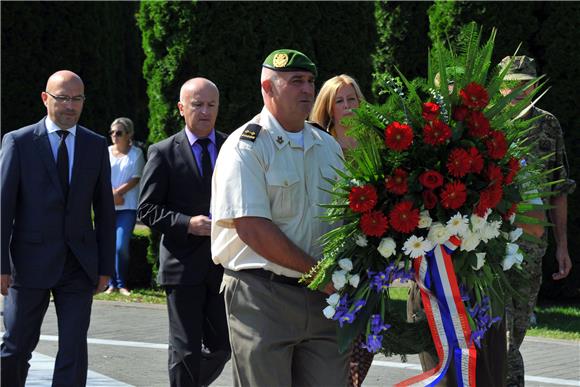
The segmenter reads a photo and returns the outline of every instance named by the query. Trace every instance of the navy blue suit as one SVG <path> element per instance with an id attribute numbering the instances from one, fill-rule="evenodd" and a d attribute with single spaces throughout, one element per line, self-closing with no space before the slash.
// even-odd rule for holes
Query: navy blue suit
<path id="1" fill-rule="evenodd" d="M 41 326 L 52 292 L 56 308 L 59 326 L 59 348 L 52 385 L 82 386 L 86 383 L 87 363 L 86 336 L 89 324 L 93 291 L 100 275 L 111 275 L 114 270 L 115 240 L 115 218 L 106 139 L 79 125 L 76 130 L 72 171 L 67 198 L 60 184 L 55 161 L 50 145 L 44 119 L 37 123 L 6 134 L 3 139 L 1 153 L 1 273 L 12 275 L 12 285 L 5 300 L 4 321 L 6 331 L 1 348 L 2 368 L 2 386 L 24 386 L 29 365 L 28 361 L 38 342 Z"/>

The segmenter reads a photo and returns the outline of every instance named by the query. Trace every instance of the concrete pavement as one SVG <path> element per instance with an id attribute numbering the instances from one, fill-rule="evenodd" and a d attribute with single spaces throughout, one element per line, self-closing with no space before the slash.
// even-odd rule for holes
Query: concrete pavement
<path id="1" fill-rule="evenodd" d="M 140 304 L 100 301 L 94 301 L 91 327 L 89 331 L 89 386 L 167 386 L 167 318 L 165 305 Z M 523 354 L 526 365 L 526 386 L 580 386 L 580 342 L 547 339 L 530 337 L 524 341 Z M 42 328 L 41 339 L 33 359 L 27 386 L 50 386 L 51 369 L 57 347 L 57 331 L 55 310 L 51 302 Z M 401 363 L 398 357 L 387 358 L 377 355 L 365 381 L 364 386 L 390 386 L 408 377 L 418 374 L 421 370 L 417 356 L 408 356 L 408 363 Z M 232 386 L 230 363 L 212 386 Z"/>

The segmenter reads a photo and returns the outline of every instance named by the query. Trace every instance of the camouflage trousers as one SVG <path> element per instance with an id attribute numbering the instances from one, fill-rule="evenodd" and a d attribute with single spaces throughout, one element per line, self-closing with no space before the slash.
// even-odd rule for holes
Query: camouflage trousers
<path id="1" fill-rule="evenodd" d="M 520 352 L 520 348 L 526 334 L 536 302 L 542 279 L 542 259 L 546 251 L 546 246 L 531 242 L 519 240 L 518 243 L 524 252 L 526 257 L 522 265 L 524 270 L 529 277 L 525 281 L 508 272 L 508 278 L 514 288 L 522 298 L 512 297 L 506 303 L 506 318 L 508 334 L 508 351 L 507 360 L 508 364 L 507 373 L 507 384 L 509 387 L 516 386 L 524 386 L 524 365 L 522 356 Z"/>

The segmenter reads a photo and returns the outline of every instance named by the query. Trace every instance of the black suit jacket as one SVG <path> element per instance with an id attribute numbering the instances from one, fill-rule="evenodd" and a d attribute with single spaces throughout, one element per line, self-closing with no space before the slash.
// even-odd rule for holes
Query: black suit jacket
<path id="1" fill-rule="evenodd" d="M 201 188 L 202 179 L 184 129 L 172 136 L 149 147 L 148 158 L 141 180 L 141 190 L 137 217 L 145 224 L 162 234 L 159 250 L 159 261 L 158 283 L 162 285 L 198 285 L 206 281 L 214 281 L 218 287 L 224 269 L 211 261 L 210 236 L 195 236 L 187 233 L 190 217 L 200 215 L 209 215 L 210 197 L 210 190 Z M 227 135 L 216 131 L 216 144 L 219 151 Z"/>
<path id="2" fill-rule="evenodd" d="M 59 181 L 55 159 L 52 152 L 44 119 L 37 123 L 6 134 L 3 139 L 1 153 L 1 274 L 13 274 L 13 284 L 33 288 L 50 288 L 56 284 L 62 273 L 68 249 L 72 251 L 95 285 L 99 275 L 111 275 L 114 270 L 115 242 L 115 217 L 111 183 L 109 158 L 106 139 L 77 124 L 72 172 L 68 197 L 65 198 Z"/>

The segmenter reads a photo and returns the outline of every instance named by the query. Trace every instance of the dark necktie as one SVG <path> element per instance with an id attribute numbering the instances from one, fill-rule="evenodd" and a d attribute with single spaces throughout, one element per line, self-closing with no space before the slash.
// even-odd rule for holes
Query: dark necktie
<path id="1" fill-rule="evenodd" d="M 212 169 L 212 165 L 210 155 L 208 149 L 208 147 L 211 142 L 209 138 L 197 139 L 197 142 L 201 145 L 202 149 L 201 155 L 202 179 L 204 183 L 204 187 L 210 189 L 211 185 Z"/>
<path id="2" fill-rule="evenodd" d="M 69 132 L 65 130 L 60 130 L 56 132 L 60 136 L 60 140 L 57 153 L 57 169 L 59 178 L 63 192 L 66 199 L 68 195 L 69 183 L 69 161 L 68 152 L 65 140 Z"/>

